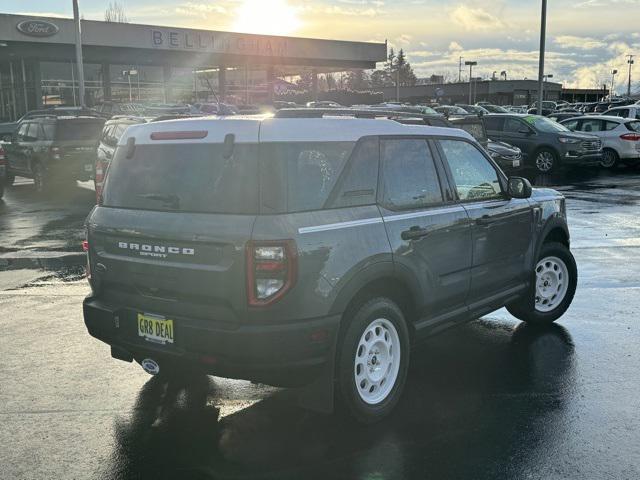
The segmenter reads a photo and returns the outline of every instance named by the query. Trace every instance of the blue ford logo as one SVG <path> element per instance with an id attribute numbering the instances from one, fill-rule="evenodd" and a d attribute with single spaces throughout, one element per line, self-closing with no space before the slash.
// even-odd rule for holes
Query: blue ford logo
<path id="1" fill-rule="evenodd" d="M 37 37 L 46 37 L 51 36 L 56 34 L 59 30 L 58 26 L 50 22 L 45 21 L 41 20 L 26 20 L 17 24 L 17 29 L 22 33 L 26 35 Z"/>
<path id="2" fill-rule="evenodd" d="M 142 367 L 148 374 L 155 375 L 159 373 L 160 369 L 160 368 L 157 362 L 152 359 L 148 358 L 145 359 L 140 362 Z"/>

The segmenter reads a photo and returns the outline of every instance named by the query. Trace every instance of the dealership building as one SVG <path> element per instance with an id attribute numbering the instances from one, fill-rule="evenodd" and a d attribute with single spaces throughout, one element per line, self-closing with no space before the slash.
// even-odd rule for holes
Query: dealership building
<path id="1" fill-rule="evenodd" d="M 245 103 L 263 103 L 273 99 L 274 92 L 286 87 L 283 77 L 311 73 L 312 90 L 317 92 L 317 74 L 358 68 L 369 69 L 387 58 L 386 44 L 273 36 L 82 20 L 83 63 L 85 83 L 85 103 L 90 106 L 108 100 L 127 102 L 193 102 L 219 96 L 232 102 Z M 0 14 L 0 118 L 15 119 L 27 111 L 49 105 L 80 105 L 78 76 L 75 59 L 75 27 L 72 19 Z"/>

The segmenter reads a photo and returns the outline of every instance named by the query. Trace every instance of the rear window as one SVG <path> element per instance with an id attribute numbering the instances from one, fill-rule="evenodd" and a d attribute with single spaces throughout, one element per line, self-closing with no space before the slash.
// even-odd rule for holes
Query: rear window
<path id="1" fill-rule="evenodd" d="M 628 130 L 629 130 L 640 133 L 640 121 L 631 121 L 633 122 L 628 122 L 625 124 Z"/>
<path id="2" fill-rule="evenodd" d="M 88 121 L 79 119 L 77 120 L 65 120 L 57 122 L 55 139 L 59 141 L 74 141 L 78 140 L 83 141 L 95 140 L 97 142 L 101 135 L 104 123 L 104 121 Z"/>
<path id="3" fill-rule="evenodd" d="M 294 143 L 261 143 L 262 203 L 265 213 L 297 212 L 323 209 L 354 147 L 356 142 L 298 142 Z"/>
<path id="4" fill-rule="evenodd" d="M 258 193 L 257 170 L 258 145 L 254 144 L 236 144 L 230 158 L 224 159 L 224 146 L 220 144 L 184 144 L 138 145 L 134 149 L 132 158 L 127 158 L 127 146 L 120 146 L 116 150 L 105 187 L 103 204 L 108 207 L 177 212 L 242 214 L 257 214 Z"/>
<path id="5" fill-rule="evenodd" d="M 475 139 L 481 142 L 486 141 L 487 137 L 486 137 L 484 128 L 482 123 L 476 122 L 470 122 L 468 123 L 462 122 L 460 123 L 454 123 L 455 126 L 465 131 L 471 135 Z"/>

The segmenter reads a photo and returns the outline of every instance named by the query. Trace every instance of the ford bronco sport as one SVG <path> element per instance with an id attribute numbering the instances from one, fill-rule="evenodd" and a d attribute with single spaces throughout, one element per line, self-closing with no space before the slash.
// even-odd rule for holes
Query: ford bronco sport
<path id="1" fill-rule="evenodd" d="M 220 376 L 252 380 L 279 386 L 307 386 L 324 399 L 323 409 L 332 411 L 334 398 L 360 422 L 373 422 L 388 414 L 398 402 L 407 376 L 411 346 L 422 338 L 505 306 L 519 319 L 541 325 L 556 321 L 569 307 L 576 287 L 577 269 L 570 251 L 564 197 L 551 189 L 533 189 L 525 178 L 507 178 L 471 136 L 462 130 L 402 124 L 394 120 L 332 116 L 329 110 L 318 118 L 304 118 L 309 113 L 282 110 L 273 118 L 205 118 L 168 121 L 131 126 L 119 141 L 101 201 L 87 218 L 88 271 L 92 292 L 84 301 L 84 320 L 91 335 L 109 344 L 113 358 L 137 362 L 153 374 L 187 367 Z"/>

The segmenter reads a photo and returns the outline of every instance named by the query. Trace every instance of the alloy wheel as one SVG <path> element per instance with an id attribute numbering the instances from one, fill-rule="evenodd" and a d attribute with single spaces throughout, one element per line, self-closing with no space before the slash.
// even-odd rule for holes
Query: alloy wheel
<path id="1" fill-rule="evenodd" d="M 551 171 L 554 165 L 554 156 L 552 152 L 546 151 L 542 151 L 537 155 L 536 160 L 536 166 L 538 170 L 544 173 Z"/>

